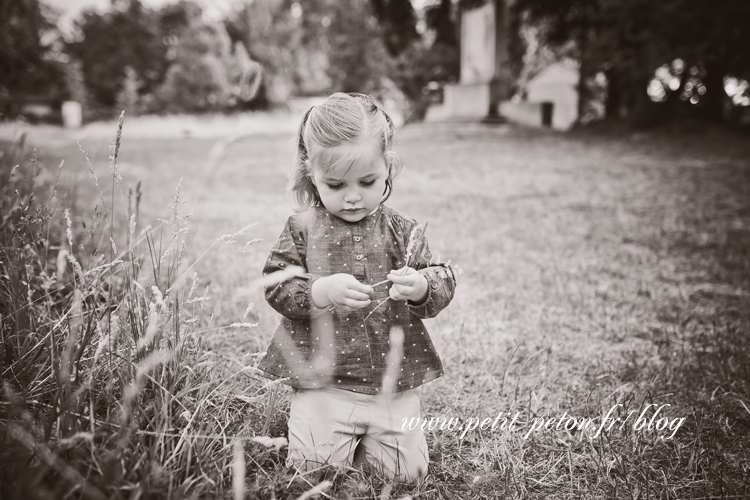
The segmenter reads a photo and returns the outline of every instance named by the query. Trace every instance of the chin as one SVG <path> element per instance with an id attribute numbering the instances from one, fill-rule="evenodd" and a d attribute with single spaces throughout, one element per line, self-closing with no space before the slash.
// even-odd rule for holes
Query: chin
<path id="1" fill-rule="evenodd" d="M 354 214 L 345 212 L 340 212 L 336 215 L 340 218 L 346 221 L 351 222 L 357 222 L 363 219 L 368 213 L 364 212 Z"/>
<path id="2" fill-rule="evenodd" d="M 365 217 L 358 214 L 354 215 L 348 214 L 342 214 L 344 215 L 339 215 L 340 218 L 349 222 L 358 222 L 364 218 Z"/>

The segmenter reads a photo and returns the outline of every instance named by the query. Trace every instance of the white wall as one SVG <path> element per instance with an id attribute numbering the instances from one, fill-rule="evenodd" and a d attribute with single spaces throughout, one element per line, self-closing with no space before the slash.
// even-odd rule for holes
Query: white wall
<path id="1" fill-rule="evenodd" d="M 489 110 L 490 100 L 490 89 L 488 84 L 479 83 L 473 84 L 457 84 L 447 85 L 444 87 L 443 104 L 430 106 L 425 116 L 425 121 L 440 121 L 454 119 L 481 119 L 487 116 Z"/>
<path id="2" fill-rule="evenodd" d="M 578 117 L 578 93 L 577 88 L 579 77 L 578 70 L 571 65 L 561 63 L 550 66 L 534 79 L 530 81 L 527 87 L 527 102 L 533 104 L 545 102 L 553 102 L 552 128 L 560 130 L 566 130 L 574 124 Z"/>

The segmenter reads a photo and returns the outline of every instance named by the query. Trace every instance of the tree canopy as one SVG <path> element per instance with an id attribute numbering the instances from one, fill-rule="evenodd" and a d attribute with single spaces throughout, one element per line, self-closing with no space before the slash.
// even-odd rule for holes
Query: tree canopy
<path id="1" fill-rule="evenodd" d="M 153 92 L 163 79 L 167 66 L 166 54 L 167 48 L 163 43 L 156 13 L 151 9 L 144 7 L 139 0 L 133 0 L 126 3 L 113 3 L 113 9 L 103 14 L 92 11 L 86 11 L 76 23 L 81 37 L 68 44 L 68 50 L 75 59 L 80 61 L 86 86 L 93 104 L 106 109 L 114 106 L 126 75 L 126 68 L 132 68 L 142 83 L 142 88 L 138 90 L 143 93 Z"/>
<path id="2" fill-rule="evenodd" d="M 265 105 L 282 105 L 293 95 L 319 95 L 341 90 L 369 92 L 382 97 L 389 93 L 417 105 L 425 99 L 424 89 L 427 82 L 456 80 L 458 72 L 457 4 L 450 0 L 431 0 L 417 12 L 409 0 L 307 0 L 262 0 L 235 2 L 219 22 L 206 20 L 200 5 L 193 0 L 182 0 L 153 9 L 139 0 L 111 0 L 108 11 L 86 10 L 76 19 L 74 31 L 54 50 L 42 43 L 46 30 L 55 31 L 55 24 L 44 15 L 41 0 L 0 0 L 0 102 L 6 107 L 32 88 L 49 89 L 51 69 L 60 72 L 58 80 L 68 83 L 58 97 L 83 101 L 85 119 L 115 116 L 123 106 L 130 112 L 198 112 L 253 108 Z M 63 58 L 47 66 L 52 52 Z"/>
<path id="3" fill-rule="evenodd" d="M 0 113 L 5 116 L 16 114 L 24 100 L 18 97 L 23 96 L 27 98 L 37 96 L 58 100 L 62 97 L 62 70 L 57 61 L 48 57 L 51 49 L 48 35 L 55 29 L 51 14 L 39 0 L 0 0 Z"/>
<path id="4" fill-rule="evenodd" d="M 517 13 L 539 26 L 546 42 L 579 59 L 583 80 L 599 72 L 606 74 L 608 85 L 607 111 L 610 116 L 626 117 L 637 123 L 653 121 L 653 105 L 646 91 L 657 69 L 665 65 L 673 73 L 674 81 L 665 88 L 665 106 L 672 110 L 686 109 L 710 119 L 719 119 L 724 98 L 723 79 L 728 74 L 749 76 L 750 65 L 750 3 L 731 0 L 717 0 L 713 2 L 702 2 L 695 0 L 664 0 L 657 2 L 646 0 L 518 0 L 516 4 Z M 582 85 L 581 90 L 585 100 L 586 88 Z"/>

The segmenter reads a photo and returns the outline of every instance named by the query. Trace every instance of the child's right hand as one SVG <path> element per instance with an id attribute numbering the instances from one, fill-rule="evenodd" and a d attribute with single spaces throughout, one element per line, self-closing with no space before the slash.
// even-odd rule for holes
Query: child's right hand
<path id="1" fill-rule="evenodd" d="M 360 283 L 354 276 L 344 273 L 339 273 L 326 277 L 320 278 L 313 283 L 311 293 L 311 297 L 315 306 L 319 308 L 324 308 L 330 305 L 346 309 L 354 310 L 363 308 L 368 306 L 371 302 L 369 297 L 373 290 L 371 286 Z"/>

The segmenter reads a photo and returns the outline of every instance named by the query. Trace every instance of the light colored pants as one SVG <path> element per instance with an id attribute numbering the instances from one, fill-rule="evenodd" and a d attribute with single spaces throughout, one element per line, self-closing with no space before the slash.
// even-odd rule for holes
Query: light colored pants
<path id="1" fill-rule="evenodd" d="M 426 440 L 420 425 L 414 430 L 402 430 L 403 420 L 421 416 L 420 388 L 388 395 L 369 395 L 328 387 L 321 389 L 295 389 L 291 402 L 289 425 L 289 446 L 287 465 L 307 470 L 327 464 L 337 464 L 350 465 L 355 462 L 355 449 L 358 459 L 362 457 L 369 462 L 380 466 L 392 477 L 403 480 L 421 479 L 426 475 L 429 460 Z"/>

